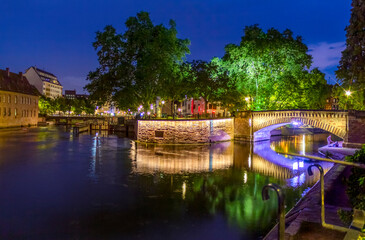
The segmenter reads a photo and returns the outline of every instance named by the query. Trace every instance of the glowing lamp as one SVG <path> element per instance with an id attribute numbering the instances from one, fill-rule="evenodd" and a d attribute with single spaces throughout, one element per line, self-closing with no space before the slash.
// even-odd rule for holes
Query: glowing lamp
<path id="1" fill-rule="evenodd" d="M 350 96 L 352 94 L 350 90 L 346 90 L 345 92 L 346 96 Z"/>
<path id="2" fill-rule="evenodd" d="M 293 165 L 293 170 L 298 170 L 298 162 L 294 162 Z"/>
<path id="3" fill-rule="evenodd" d="M 294 122 L 293 120 L 292 125 L 296 126 L 300 126 L 301 124 L 301 122 L 295 121 Z"/>
<path id="4" fill-rule="evenodd" d="M 245 97 L 245 101 L 248 102 L 249 102 L 249 97 Z"/>

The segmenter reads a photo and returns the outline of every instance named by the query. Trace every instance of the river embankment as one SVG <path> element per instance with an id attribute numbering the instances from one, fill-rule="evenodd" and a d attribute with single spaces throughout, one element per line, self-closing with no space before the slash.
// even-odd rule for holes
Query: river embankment
<path id="1" fill-rule="evenodd" d="M 318 181 L 298 202 L 286 215 L 285 220 L 286 229 L 285 230 L 285 239 L 343 239 L 346 233 L 336 231 L 327 229 L 321 226 L 321 204 L 320 181 Z M 324 176 L 325 204 L 325 219 L 326 223 L 348 228 L 340 219 L 337 213 L 338 209 L 351 210 L 351 206 L 346 193 L 346 184 L 344 180 L 351 174 L 351 166 L 346 166 L 339 164 L 335 164 Z M 318 149 L 319 154 L 327 156 L 335 160 L 344 160 L 346 156 L 354 154 L 357 149 L 345 148 L 337 148 L 325 146 Z M 278 226 L 276 225 L 266 236 L 264 239 L 269 240 L 277 239 Z"/>

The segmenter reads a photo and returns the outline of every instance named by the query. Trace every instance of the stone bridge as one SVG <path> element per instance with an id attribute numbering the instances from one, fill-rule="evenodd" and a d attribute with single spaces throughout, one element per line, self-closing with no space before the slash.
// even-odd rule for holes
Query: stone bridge
<path id="1" fill-rule="evenodd" d="M 234 131 L 236 140 L 255 141 L 270 140 L 270 132 L 277 128 L 291 123 L 309 125 L 313 127 L 322 129 L 331 133 L 343 139 L 344 141 L 344 146 L 353 147 L 361 147 L 361 145 L 365 143 L 365 111 L 336 111 L 314 110 L 284 110 L 280 111 L 265 111 L 253 112 L 249 111 L 243 112 L 238 112 L 234 121 Z"/>

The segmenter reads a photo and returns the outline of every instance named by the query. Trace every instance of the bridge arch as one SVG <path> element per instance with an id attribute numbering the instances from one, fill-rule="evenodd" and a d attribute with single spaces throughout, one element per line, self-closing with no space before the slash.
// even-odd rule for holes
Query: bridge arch
<path id="1" fill-rule="evenodd" d="M 259 141 L 266 140 L 270 139 L 271 134 L 269 133 L 273 130 L 282 126 L 295 122 L 299 122 L 304 125 L 309 125 L 316 128 L 322 129 L 339 137 L 345 140 L 346 134 L 345 130 L 320 120 L 318 118 L 329 117 L 333 118 L 342 116 L 335 116 L 337 115 L 329 116 L 316 116 L 319 114 L 305 113 L 295 113 L 289 113 L 279 114 L 280 117 L 270 116 L 265 116 L 266 119 L 263 121 L 259 119 L 253 125 L 253 135 L 254 141 Z"/>

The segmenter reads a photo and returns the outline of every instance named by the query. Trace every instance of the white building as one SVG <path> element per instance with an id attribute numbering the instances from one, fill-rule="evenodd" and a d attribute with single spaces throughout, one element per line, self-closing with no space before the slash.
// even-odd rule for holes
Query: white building
<path id="1" fill-rule="evenodd" d="M 45 71 L 32 66 L 32 67 L 28 68 L 24 74 L 28 80 L 30 84 L 34 85 L 41 94 L 47 97 L 53 98 L 62 97 L 62 92 L 63 88 L 56 76 L 51 73 Z"/>

